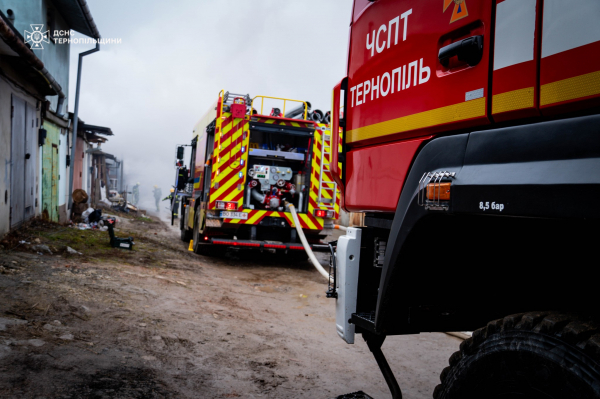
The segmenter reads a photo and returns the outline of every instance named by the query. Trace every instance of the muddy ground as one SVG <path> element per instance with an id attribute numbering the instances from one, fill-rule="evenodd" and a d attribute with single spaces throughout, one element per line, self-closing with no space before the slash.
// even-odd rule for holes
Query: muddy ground
<path id="1" fill-rule="evenodd" d="M 36 221 L 1 241 L 0 254 L 0 398 L 329 398 L 361 389 L 376 398 L 390 398 L 385 383 L 364 341 L 358 336 L 356 345 L 346 345 L 335 333 L 334 301 L 325 297 L 326 283 L 307 261 L 279 257 L 268 253 L 229 253 L 223 258 L 202 257 L 187 251 L 187 245 L 180 241 L 178 232 L 157 218 L 120 218 L 117 235 L 135 237 L 135 251 L 113 249 L 108 246 L 108 232 L 84 231 Z M 405 398 L 429 398 L 449 357 L 458 347 L 460 340 L 443 334 L 389 337 L 382 347 L 398 379 Z M 69 254 L 67 246 L 82 254 Z"/>

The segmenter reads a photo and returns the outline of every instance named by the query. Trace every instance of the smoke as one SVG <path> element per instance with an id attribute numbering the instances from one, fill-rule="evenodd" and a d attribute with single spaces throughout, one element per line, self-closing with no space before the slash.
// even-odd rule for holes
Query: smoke
<path id="1" fill-rule="evenodd" d="M 123 1 L 119 0 L 87 0 L 102 37 L 121 39 L 121 43 L 102 46 L 100 52 L 84 58 L 80 106 L 80 118 L 87 123 L 110 127 L 115 134 L 102 148 L 124 160 L 126 183 L 130 191 L 135 183 L 140 182 L 140 204 L 142 208 L 155 209 L 152 187 L 157 184 L 166 198 L 175 178 L 175 149 L 177 144 L 190 144 L 194 125 L 216 99 L 221 88 L 236 93 L 292 98 L 312 102 L 312 109 L 330 110 L 331 89 L 345 74 L 348 29 L 352 4 L 350 0 L 280 2 L 275 0 L 226 0 L 214 1 L 182 0 L 170 3 L 156 0 Z M 71 77 L 69 111 L 73 109 L 78 53 L 87 49 L 91 45 L 71 45 Z M 162 209 L 168 205 L 166 201 L 161 203 Z M 185 162 L 190 159 L 187 152 Z"/>

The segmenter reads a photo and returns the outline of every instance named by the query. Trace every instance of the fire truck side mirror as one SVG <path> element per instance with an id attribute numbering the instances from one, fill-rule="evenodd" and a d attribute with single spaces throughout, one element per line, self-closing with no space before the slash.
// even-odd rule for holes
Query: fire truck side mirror
<path id="1" fill-rule="evenodd" d="M 182 160 L 184 157 L 184 148 L 183 146 L 179 146 L 178 148 L 177 146 L 177 158 L 178 160 Z"/>

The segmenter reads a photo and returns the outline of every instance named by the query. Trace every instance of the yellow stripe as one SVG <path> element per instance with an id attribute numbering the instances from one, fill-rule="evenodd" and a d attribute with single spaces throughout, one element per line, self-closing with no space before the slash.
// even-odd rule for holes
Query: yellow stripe
<path id="1" fill-rule="evenodd" d="M 540 105 L 542 106 L 583 97 L 600 94 L 600 71 L 594 72 L 550 83 L 541 86 L 540 95 Z"/>
<path id="2" fill-rule="evenodd" d="M 225 177 L 225 176 L 233 169 L 229 166 L 225 168 L 221 169 L 221 166 L 219 166 L 220 172 L 219 176 L 215 177 L 215 182 L 221 182 Z M 228 155 L 226 155 L 221 158 L 221 163 L 218 165 L 224 165 L 226 161 L 228 161 L 230 157 L 229 153 L 226 154 Z M 237 152 L 241 151 L 241 143 L 235 147 L 234 148 L 231 152 L 233 155 Z"/>
<path id="3" fill-rule="evenodd" d="M 233 178 L 230 179 L 222 183 L 223 184 L 219 183 L 219 188 L 210 196 L 212 197 L 220 200 L 221 198 L 220 197 L 223 193 L 225 191 L 237 180 Z M 213 183 L 213 187 L 214 189 L 214 185 Z M 229 170 L 229 168 L 226 169 Z"/>
<path id="4" fill-rule="evenodd" d="M 232 126 L 233 126 L 233 122 L 230 121 L 228 124 L 223 127 L 222 126 L 221 133 L 224 135 L 231 130 Z"/>
<path id="5" fill-rule="evenodd" d="M 259 212 L 255 214 L 255 215 L 248 219 L 247 223 L 249 224 L 253 224 L 261 217 L 267 212 L 265 211 L 259 211 Z"/>
<path id="6" fill-rule="evenodd" d="M 422 128 L 483 116 L 485 115 L 485 111 L 486 97 L 461 103 L 435 109 L 367 126 L 348 131 L 347 134 L 347 142 L 354 142 Z"/>
<path id="7" fill-rule="evenodd" d="M 313 223 L 309 218 L 308 216 L 304 214 L 300 214 L 300 219 L 307 225 L 309 229 L 314 230 L 318 230 L 318 226 Z"/>
<path id="8" fill-rule="evenodd" d="M 495 114 L 510 111 L 521 109 L 534 107 L 534 87 L 529 87 L 494 95 L 493 94 L 492 103 L 492 113 Z"/>
<path id="9" fill-rule="evenodd" d="M 239 191 L 242 191 L 240 190 L 235 189 L 232 191 L 224 198 L 222 200 L 226 201 L 230 201 L 233 200 L 236 195 L 238 195 Z M 238 203 L 239 205 L 239 200 Z"/>

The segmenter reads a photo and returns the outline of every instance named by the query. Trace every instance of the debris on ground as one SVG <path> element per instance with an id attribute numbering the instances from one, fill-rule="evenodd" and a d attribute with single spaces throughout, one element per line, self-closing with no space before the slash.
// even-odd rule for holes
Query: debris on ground
<path id="1" fill-rule="evenodd" d="M 82 255 L 82 253 L 75 250 L 70 247 L 67 246 L 66 248 L 66 252 L 69 254 L 76 255 Z"/>
<path id="2" fill-rule="evenodd" d="M 15 398 L 232 398 L 290 398 L 335 397 L 341 393 L 363 389 L 376 397 L 387 397 L 387 388 L 365 343 L 358 339 L 352 350 L 335 335 L 335 303 L 325 298 L 326 286 L 309 262 L 267 253 L 228 252 L 223 258 L 203 257 L 187 251 L 187 243 L 180 242 L 178 232 L 156 217 L 119 216 L 121 220 L 114 229 L 118 235 L 134 237 L 136 244 L 133 251 L 122 251 L 110 246 L 107 233 L 95 230 L 80 230 L 36 219 L 1 240 L 0 259 L 0 397 Z M 383 346 L 392 369 L 401 371 L 397 374 L 406 398 L 429 397 L 449 356 L 458 348 L 459 340 L 443 334 L 422 334 L 414 336 L 390 337 Z M 36 251 L 33 246 L 46 245 L 53 254 Z M 69 249 L 81 254 L 71 256 Z"/>

